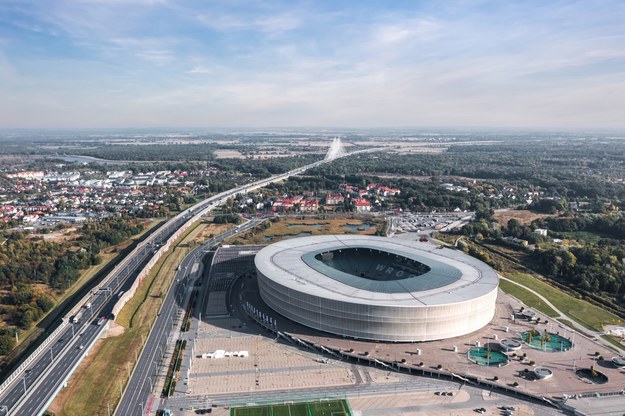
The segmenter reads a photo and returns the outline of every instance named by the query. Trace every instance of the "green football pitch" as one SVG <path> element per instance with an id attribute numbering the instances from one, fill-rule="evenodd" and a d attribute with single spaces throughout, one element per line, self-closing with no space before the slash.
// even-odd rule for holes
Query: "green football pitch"
<path id="1" fill-rule="evenodd" d="M 304 402 L 275 404 L 255 406 L 236 407 L 230 408 L 230 416 L 352 416 L 346 400 L 329 400 L 327 401 Z"/>

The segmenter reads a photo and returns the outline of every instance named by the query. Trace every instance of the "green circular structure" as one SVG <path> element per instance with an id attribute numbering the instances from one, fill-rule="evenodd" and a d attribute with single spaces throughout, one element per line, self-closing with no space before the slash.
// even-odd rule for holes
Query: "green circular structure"
<path id="1" fill-rule="evenodd" d="M 521 338 L 524 343 L 532 348 L 547 352 L 561 352 L 570 350 L 573 344 L 569 339 L 556 334 L 545 331 L 542 333 L 536 330 L 532 330 L 521 333 Z"/>
<path id="2" fill-rule="evenodd" d="M 490 350 L 486 348 L 473 348 L 468 351 L 468 359 L 472 362 L 478 365 L 484 366 L 495 367 L 500 367 L 507 364 L 510 361 L 507 355 L 499 351 Z"/>

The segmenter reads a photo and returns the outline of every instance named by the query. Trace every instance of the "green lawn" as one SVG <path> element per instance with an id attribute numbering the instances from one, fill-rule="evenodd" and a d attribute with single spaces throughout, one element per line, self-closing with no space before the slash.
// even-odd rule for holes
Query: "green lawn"
<path id="1" fill-rule="evenodd" d="M 547 298 L 555 307 L 581 324 L 592 330 L 601 331 L 604 324 L 612 324 L 621 325 L 622 323 L 619 317 L 606 310 L 570 295 L 553 286 L 539 279 L 527 274 L 513 274 L 506 277 L 536 291 Z M 528 306 L 534 307 L 529 302 Z M 502 287 L 502 290 L 506 291 L 506 289 Z M 515 293 L 509 292 L 515 296 Z M 536 307 L 536 309 L 543 310 Z"/>
<path id="2" fill-rule="evenodd" d="M 505 292 L 515 297 L 520 300 L 526 305 L 543 313 L 550 317 L 555 317 L 559 315 L 549 306 L 542 300 L 534 294 L 523 288 L 510 282 L 501 279 L 498 286 Z"/>
<path id="3" fill-rule="evenodd" d="M 307 402 L 287 404 L 275 404 L 256 406 L 235 407 L 230 409 L 230 416 L 352 416 L 346 400 L 328 400 L 330 401 Z"/>

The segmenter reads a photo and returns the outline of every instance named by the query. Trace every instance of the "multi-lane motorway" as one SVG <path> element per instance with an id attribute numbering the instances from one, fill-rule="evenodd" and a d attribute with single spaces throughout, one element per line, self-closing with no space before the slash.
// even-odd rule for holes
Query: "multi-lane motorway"
<path id="1" fill-rule="evenodd" d="M 170 334 L 173 328 L 175 313 L 177 309 L 183 307 L 183 301 L 186 295 L 185 291 L 189 283 L 194 281 L 201 271 L 199 265 L 205 252 L 223 240 L 240 232 L 244 232 L 254 227 L 264 220 L 252 220 L 243 225 L 237 227 L 209 240 L 202 245 L 196 248 L 184 258 L 175 276 L 175 280 L 165 298 L 138 362 L 133 371 L 131 378 L 117 407 L 114 415 L 145 415 L 148 398 L 152 391 L 159 365 L 165 351 Z"/>
<path id="2" fill-rule="evenodd" d="M 79 322 L 67 325 L 50 343 L 50 349 L 40 353 L 32 362 L 31 366 L 0 393 L 0 416 L 9 415 L 19 415 L 30 416 L 42 414 L 71 375 L 95 340 L 99 337 L 104 326 L 98 326 L 97 322 L 101 316 L 109 317 L 111 312 L 121 293 L 131 286 L 134 280 L 159 248 L 181 227 L 191 221 L 198 220 L 203 213 L 207 212 L 223 202 L 229 197 L 250 191 L 287 178 L 330 161 L 323 160 L 282 174 L 241 186 L 217 195 L 199 203 L 171 219 L 156 231 L 121 262 L 104 280 L 85 303 L 91 303 L 89 308 L 82 307 Z M 170 310 L 163 304 L 165 315 L 169 316 L 173 311 L 175 297 L 187 281 L 184 272 L 177 280 L 166 297 Z M 141 394 L 130 395 L 128 400 L 137 408 L 133 411 L 116 413 L 122 415 L 139 414 L 140 407 L 138 397 L 147 397 L 150 388 L 146 385 L 138 387 Z M 157 319 L 163 327 L 155 325 L 150 336 L 157 345 L 162 340 L 167 320 Z M 229 232 L 234 233 L 242 231 L 244 226 Z M 374 151 L 373 148 L 349 154 Z M 155 359 L 154 355 L 151 360 L 146 358 L 150 366 Z M 151 379 L 144 378 L 144 383 L 152 383 Z M 143 374 L 137 366 L 135 373 Z M 188 262 L 196 261 L 196 258 L 189 258 Z M 126 401 L 125 394 L 120 407 Z M 196 257 L 201 252 L 196 250 Z"/>

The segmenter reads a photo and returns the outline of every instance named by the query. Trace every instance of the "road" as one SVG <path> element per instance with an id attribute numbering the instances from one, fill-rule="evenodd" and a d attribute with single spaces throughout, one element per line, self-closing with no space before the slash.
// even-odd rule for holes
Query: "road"
<path id="1" fill-rule="evenodd" d="M 175 313 L 180 308 L 184 309 L 183 304 L 186 289 L 201 275 L 201 267 L 194 268 L 195 263 L 199 265 L 205 252 L 225 239 L 254 227 L 265 220 L 252 220 L 207 241 L 202 245 L 197 247 L 184 258 L 175 276 L 175 280 L 167 294 L 139 359 L 133 371 L 131 378 L 115 411 L 115 415 L 129 416 L 145 414 L 148 402 L 160 363 L 163 358 L 167 343 L 170 337 L 175 319 Z M 197 269 L 195 273 L 190 272 Z"/>
<path id="2" fill-rule="evenodd" d="M 493 393 L 486 403 L 483 397 L 484 390 L 470 386 L 460 386 L 456 383 L 447 382 L 429 379 L 420 379 L 410 376 L 410 378 L 395 382 L 373 383 L 301 389 L 295 389 L 219 394 L 208 396 L 183 396 L 173 397 L 167 400 L 167 407 L 172 410 L 213 407 L 224 407 L 252 403 L 279 403 L 289 401 L 311 401 L 332 398 L 342 399 L 346 397 L 350 399 L 359 397 L 378 396 L 393 396 L 408 393 L 426 393 L 431 392 L 434 398 L 436 391 L 448 391 L 457 392 L 461 389 L 469 394 L 469 400 L 460 402 L 454 401 L 450 398 L 432 403 L 417 404 L 410 408 L 410 412 L 424 412 L 442 409 L 451 411 L 476 408 L 488 405 L 489 407 L 516 404 L 523 404 L 533 409 L 535 415 L 548 416 L 563 415 L 560 410 L 536 403 L 532 403 Z"/>
<path id="3" fill-rule="evenodd" d="M 125 290 L 130 287 L 138 274 L 162 245 L 166 243 L 169 237 L 185 224 L 199 220 L 203 215 L 237 194 L 243 194 L 271 183 L 281 181 L 310 169 L 332 161 L 323 160 L 299 168 L 226 191 L 205 200 L 182 212 L 167 222 L 141 243 L 108 275 L 86 303 L 91 303 L 91 308 L 81 308 L 79 321 L 70 325 L 52 340 L 50 352 L 38 354 L 31 366 L 0 393 L 0 416 L 9 415 L 19 415 L 30 416 L 42 414 L 80 362 L 89 348 L 100 335 L 101 327 L 96 325 L 94 319 L 102 316 L 109 317 L 114 305 Z M 383 150 L 385 149 L 364 149 L 344 156 Z M 234 234 L 242 229 L 229 231 Z"/>
<path id="4" fill-rule="evenodd" d="M 567 315 L 559 309 L 544 296 L 533 289 L 503 276 L 499 274 L 499 278 L 524 289 L 535 295 L 556 312 L 560 315 L 550 318 L 559 320 L 562 319 L 568 321 L 566 325 L 571 326 L 582 334 L 589 334 L 594 337 L 593 341 L 608 349 L 612 350 L 617 349 L 620 355 L 625 354 L 625 349 L 619 347 L 609 342 L 602 338 L 604 333 L 592 330 L 580 324 L 573 318 Z"/>

